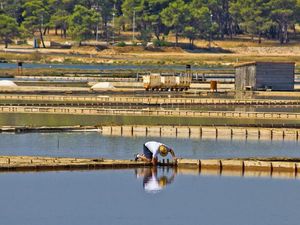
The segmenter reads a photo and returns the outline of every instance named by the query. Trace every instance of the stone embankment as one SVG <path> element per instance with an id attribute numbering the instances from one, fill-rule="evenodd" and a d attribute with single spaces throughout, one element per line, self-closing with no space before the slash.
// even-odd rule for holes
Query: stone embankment
<path id="1" fill-rule="evenodd" d="M 293 100 L 264 99 L 234 99 L 210 98 L 172 97 L 156 97 L 158 96 L 145 97 L 116 96 L 74 96 L 52 95 L 11 95 L 7 94 L 5 95 L 0 95 L 0 100 L 11 101 L 17 101 L 15 100 L 26 101 L 35 102 L 35 101 L 47 103 L 52 102 L 75 103 L 79 104 L 90 103 L 105 103 L 128 104 L 157 105 L 173 105 L 237 105 L 300 105 L 300 100 L 295 99 Z"/>
<path id="2" fill-rule="evenodd" d="M 171 117 L 194 118 L 213 118 L 252 119 L 265 119 L 272 120 L 276 119 L 287 120 L 298 120 L 300 117 L 300 113 L 271 112 L 248 112 L 226 111 L 203 111 L 163 109 L 158 110 L 146 109 L 111 109 L 97 108 L 75 107 L 55 107 L 47 106 L 49 107 L 29 106 L 0 106 L 0 113 L 27 113 L 54 114 L 77 115 L 109 115 L 132 116 L 141 116 L 164 117 Z"/>
<path id="3" fill-rule="evenodd" d="M 194 139 L 249 139 L 256 140 L 254 139 L 269 140 L 289 140 L 298 141 L 300 138 L 300 128 L 262 127 L 255 127 L 223 126 L 144 126 L 140 125 L 136 126 L 125 125 L 123 126 L 62 126 L 54 127 L 44 126 L 40 127 L 22 126 L 0 126 L 0 132 L 21 133 L 40 132 L 42 133 L 47 132 L 99 132 L 103 135 L 120 136 L 132 136 L 155 137 L 189 138 Z"/>
<path id="4" fill-rule="evenodd" d="M 237 175 L 236 174 L 247 176 L 274 176 L 296 178 L 300 176 L 300 158 L 250 158 L 246 159 L 178 159 L 174 161 L 164 160 L 157 165 L 164 168 L 173 168 L 179 173 L 210 174 Z M 132 160 L 117 160 L 98 158 L 69 158 L 47 157 L 25 156 L 0 156 L 0 171 L 6 172 L 39 171 L 64 170 L 84 170 L 107 169 L 125 169 L 147 167 L 151 167 L 151 164 Z"/>
<path id="5" fill-rule="evenodd" d="M 278 128 L 256 127 L 244 127 L 222 126 L 101 126 L 100 129 L 103 135 L 124 136 L 137 136 L 160 137 L 175 137 L 180 138 L 221 139 L 253 139 L 276 140 L 300 140 L 300 129 L 294 128 Z"/>

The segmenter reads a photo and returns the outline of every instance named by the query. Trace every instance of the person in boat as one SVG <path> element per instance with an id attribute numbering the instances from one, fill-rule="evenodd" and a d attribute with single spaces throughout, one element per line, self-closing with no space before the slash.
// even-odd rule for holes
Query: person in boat
<path id="1" fill-rule="evenodd" d="M 150 142 L 146 142 L 143 146 L 143 154 L 136 154 L 135 157 L 135 161 L 139 161 L 137 160 L 148 162 L 152 162 L 153 165 L 156 166 L 158 161 L 158 155 L 162 156 L 160 157 L 165 157 L 170 153 L 174 161 L 175 159 L 176 161 L 176 157 L 173 149 L 166 145 L 162 143 L 154 141 L 148 141 Z"/>

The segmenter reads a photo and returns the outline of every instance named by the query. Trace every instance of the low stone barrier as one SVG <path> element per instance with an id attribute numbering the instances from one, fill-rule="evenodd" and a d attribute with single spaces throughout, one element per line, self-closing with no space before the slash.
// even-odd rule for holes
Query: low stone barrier
<path id="1" fill-rule="evenodd" d="M 300 129 L 292 128 L 273 128 L 251 127 L 241 127 L 219 126 L 102 126 L 100 128 L 103 135 L 126 136 L 137 136 L 160 137 L 172 137 L 183 138 L 218 139 L 236 139 L 234 138 L 243 139 L 282 140 L 290 140 L 299 141 Z"/>
<path id="2" fill-rule="evenodd" d="M 178 159 L 174 161 L 168 160 L 163 160 L 158 163 L 159 167 L 173 168 L 178 173 L 213 175 L 240 176 L 258 176 L 269 176 L 283 178 L 296 178 L 300 177 L 300 158 L 246 158 L 244 159 Z M 10 171 L 14 172 L 23 171 L 37 171 L 60 170 L 84 170 L 107 169 L 125 169 L 145 167 L 152 167 L 151 163 L 147 163 L 139 161 L 129 160 L 117 160 L 98 158 L 70 158 L 48 157 L 22 156 L 0 156 L 0 171 L 6 172 Z"/>
<path id="3" fill-rule="evenodd" d="M 96 96 L 98 97 L 90 96 L 74 96 L 52 95 L 23 95 L 4 94 L 0 95 L 0 100 L 9 100 L 13 101 L 18 100 L 35 102 L 34 101 L 52 102 L 77 103 L 109 103 L 132 104 L 157 105 L 223 105 L 284 105 L 300 105 L 300 100 L 296 100 L 258 99 L 235 99 L 213 98 L 202 98 L 180 97 L 159 97 L 153 96 L 149 97 L 145 97 L 119 96 Z"/>
<path id="4" fill-rule="evenodd" d="M 115 116 L 117 115 L 122 116 L 133 116 L 162 117 L 185 118 L 208 118 L 215 119 L 213 118 L 244 119 L 254 119 L 271 120 L 277 119 L 289 121 L 297 121 L 300 117 L 300 113 L 287 113 L 283 112 L 279 113 L 275 112 L 246 112 L 224 111 L 195 111 L 191 110 L 155 109 L 148 109 L 144 110 L 134 109 L 99 108 L 77 107 L 66 107 L 40 106 L 0 106 L 0 113 L 27 113 L 50 114 L 80 115 L 92 115 Z"/>

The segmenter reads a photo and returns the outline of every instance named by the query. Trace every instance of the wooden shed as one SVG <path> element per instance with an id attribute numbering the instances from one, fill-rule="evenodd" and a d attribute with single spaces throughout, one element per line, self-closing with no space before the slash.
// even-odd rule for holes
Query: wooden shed
<path id="1" fill-rule="evenodd" d="M 239 64 L 235 66 L 235 89 L 240 91 L 249 90 L 266 90 L 268 89 L 281 91 L 290 91 L 294 90 L 294 76 L 295 62 L 250 62 L 248 63 Z"/>

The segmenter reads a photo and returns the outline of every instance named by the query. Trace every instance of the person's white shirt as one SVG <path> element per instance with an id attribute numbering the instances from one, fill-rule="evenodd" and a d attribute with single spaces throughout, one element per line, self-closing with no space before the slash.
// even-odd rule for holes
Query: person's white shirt
<path id="1" fill-rule="evenodd" d="M 159 154 L 159 148 L 162 144 L 163 145 L 167 147 L 168 150 L 169 148 L 164 144 L 159 142 L 153 141 L 148 141 L 150 142 L 146 142 L 145 145 L 149 150 L 150 151 L 152 152 L 154 158 L 155 157 Z"/>

